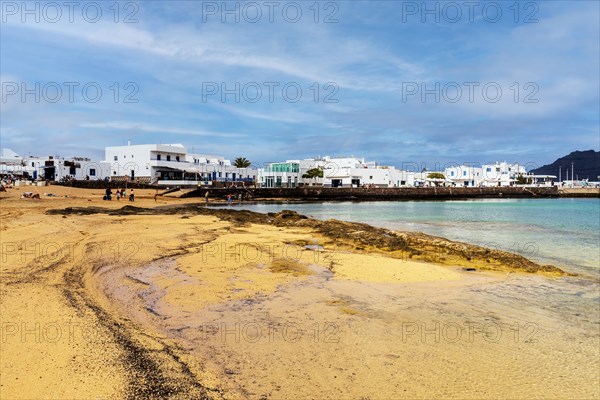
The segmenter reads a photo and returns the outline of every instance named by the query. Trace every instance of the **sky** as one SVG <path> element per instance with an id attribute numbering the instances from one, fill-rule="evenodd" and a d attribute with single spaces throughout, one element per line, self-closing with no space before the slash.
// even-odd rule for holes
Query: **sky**
<path id="1" fill-rule="evenodd" d="M 357 156 L 402 168 L 416 164 L 431 168 L 452 163 L 518 162 L 535 168 L 576 150 L 600 149 L 600 1 L 476 1 L 470 2 L 354 1 L 311 1 L 249 1 L 37 2 L 3 1 L 0 39 L 1 145 L 23 155 L 86 156 L 103 160 L 105 146 L 154 143 L 181 143 L 194 152 L 248 158 L 253 164 L 318 156 Z"/>

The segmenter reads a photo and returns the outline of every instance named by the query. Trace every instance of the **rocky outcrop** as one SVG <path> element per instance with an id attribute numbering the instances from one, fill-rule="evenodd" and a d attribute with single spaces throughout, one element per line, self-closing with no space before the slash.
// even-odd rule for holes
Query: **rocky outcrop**
<path id="1" fill-rule="evenodd" d="M 278 213 L 263 214 L 244 210 L 216 209 L 207 208 L 198 204 L 146 208 L 127 206 L 120 209 L 109 209 L 98 207 L 75 207 L 47 210 L 48 215 L 86 215 L 97 214 L 120 215 L 210 215 L 237 225 L 258 224 L 266 224 L 283 227 L 311 229 L 316 237 L 320 237 L 326 248 L 345 251 L 374 252 L 382 253 L 389 257 L 429 262 L 472 269 L 503 271 L 517 271 L 531 273 L 546 273 L 558 275 L 566 274 L 556 266 L 538 264 L 520 255 L 508 252 L 454 241 L 417 232 L 399 232 L 371 226 L 367 224 L 332 220 L 318 220 L 301 215 L 294 211 L 285 210 Z"/>

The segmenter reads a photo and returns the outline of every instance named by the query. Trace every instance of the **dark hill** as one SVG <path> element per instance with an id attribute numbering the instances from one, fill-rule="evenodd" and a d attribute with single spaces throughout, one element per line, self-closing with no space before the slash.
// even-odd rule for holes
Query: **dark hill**
<path id="1" fill-rule="evenodd" d="M 529 171 L 537 175 L 552 175 L 559 176 L 559 169 L 562 165 L 562 180 L 566 180 L 567 176 L 566 170 L 568 169 L 569 179 L 571 179 L 571 163 L 574 163 L 573 166 L 575 177 L 579 179 L 588 179 L 591 181 L 598 181 L 600 174 L 600 153 L 593 150 L 589 150 L 587 151 L 575 151 L 566 156 L 558 159 L 551 164 L 546 165 L 531 171 Z"/>

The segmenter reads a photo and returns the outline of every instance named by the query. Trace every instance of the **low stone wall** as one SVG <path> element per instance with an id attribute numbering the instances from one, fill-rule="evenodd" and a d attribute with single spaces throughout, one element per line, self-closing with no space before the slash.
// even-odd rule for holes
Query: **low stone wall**
<path id="1" fill-rule="evenodd" d="M 307 187 L 303 188 L 267 188 L 245 189 L 241 188 L 219 189 L 212 189 L 200 188 L 187 193 L 184 197 L 203 197 L 208 190 L 210 198 L 225 198 L 228 194 L 237 195 L 241 192 L 246 200 L 276 199 L 278 198 L 321 201 L 350 200 L 423 200 L 437 199 L 442 200 L 451 199 L 488 198 L 524 198 L 547 197 L 559 197 L 558 187 L 539 187 L 533 188 L 511 187 L 471 188 L 449 187 L 432 187 L 414 188 L 410 187 L 396 188 L 334 188 Z"/>
<path id="2" fill-rule="evenodd" d="M 154 189 L 159 188 L 155 185 L 143 183 L 116 181 L 106 182 L 102 180 L 90 180 L 88 181 L 79 181 L 57 182 L 50 182 L 51 185 L 55 185 L 89 189 L 105 189 L 109 187 L 113 189 L 124 188 L 126 187 L 130 189 Z"/>
<path id="3" fill-rule="evenodd" d="M 563 188 L 559 190 L 560 197 L 583 197 L 596 198 L 600 197 L 600 188 Z"/>

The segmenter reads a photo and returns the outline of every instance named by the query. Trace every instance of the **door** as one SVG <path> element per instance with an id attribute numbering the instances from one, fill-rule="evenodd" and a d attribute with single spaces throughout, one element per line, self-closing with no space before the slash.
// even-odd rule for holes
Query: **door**
<path id="1" fill-rule="evenodd" d="M 45 173 L 44 175 L 45 179 L 52 181 L 56 180 L 55 179 L 55 167 L 49 167 L 45 169 Z"/>

